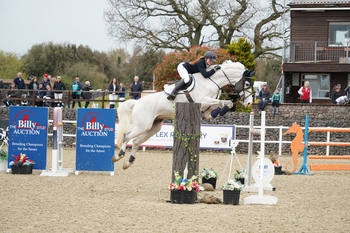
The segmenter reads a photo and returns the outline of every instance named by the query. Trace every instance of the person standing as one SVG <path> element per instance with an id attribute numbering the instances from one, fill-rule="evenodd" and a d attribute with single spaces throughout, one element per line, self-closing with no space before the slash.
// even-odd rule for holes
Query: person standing
<path id="1" fill-rule="evenodd" d="M 21 90 L 22 89 L 26 89 L 26 86 L 24 81 L 22 77 L 22 73 L 18 72 L 20 73 L 18 73 L 16 78 L 14 78 L 13 82 L 14 82 L 17 88 L 17 89 Z"/>
<path id="2" fill-rule="evenodd" d="M 131 86 L 130 95 L 131 99 L 133 99 L 137 100 L 141 97 L 141 93 L 143 90 L 142 84 L 139 82 L 139 78 L 140 77 L 136 76 L 134 77 L 134 81 Z"/>
<path id="3" fill-rule="evenodd" d="M 39 84 L 37 80 L 37 77 L 33 77 L 31 81 L 28 86 L 29 94 L 30 99 L 31 97 L 30 104 L 30 105 L 34 105 L 32 104 L 31 104 L 33 97 L 33 95 L 34 97 L 39 87 Z"/>
<path id="4" fill-rule="evenodd" d="M 119 101 L 122 102 L 125 100 L 126 90 L 126 88 L 124 86 L 124 82 L 120 82 L 119 97 Z"/>
<path id="5" fill-rule="evenodd" d="M 309 81 L 305 81 L 303 86 L 298 90 L 298 94 L 300 95 L 300 102 L 303 103 L 312 103 L 312 92 Z"/>
<path id="6" fill-rule="evenodd" d="M 62 102 L 63 94 L 62 90 L 66 90 L 65 84 L 62 81 L 60 76 L 57 76 L 57 79 L 55 83 L 53 88 L 54 90 L 54 94 L 55 104 L 57 104 L 57 107 L 62 107 L 65 105 Z"/>
<path id="7" fill-rule="evenodd" d="M 177 70 L 181 78 L 181 80 L 177 83 L 175 87 L 171 93 L 167 98 L 169 100 L 175 100 L 176 97 L 178 92 L 185 87 L 186 84 L 190 81 L 189 74 L 199 73 L 199 72 L 205 77 L 203 78 L 208 78 L 214 74 L 217 70 L 221 69 L 220 65 L 215 66 L 212 70 L 206 71 L 209 66 L 213 65 L 216 60 L 216 54 L 212 51 L 207 51 L 204 55 L 191 62 L 182 62 L 177 66 Z"/>
<path id="8" fill-rule="evenodd" d="M 81 95 L 82 85 L 80 81 L 79 76 L 77 76 L 76 75 L 75 80 L 72 84 L 70 89 L 72 90 L 72 97 L 73 101 L 72 104 L 72 108 L 76 107 L 75 106 L 75 101 L 73 100 L 79 100 Z M 78 106 L 81 107 L 81 105 L 80 101 L 76 101 L 78 102 Z"/>
<path id="9" fill-rule="evenodd" d="M 260 111 L 264 111 L 264 110 L 266 106 L 270 101 L 270 92 L 266 84 L 265 83 L 259 93 L 259 97 L 258 95 L 259 100 L 258 104 Z"/>
<path id="10" fill-rule="evenodd" d="M 48 78 L 48 74 L 44 74 L 43 77 L 42 81 L 40 82 L 42 83 L 44 88 L 46 89 L 46 86 L 49 85 L 50 85 L 50 80 Z"/>
<path id="11" fill-rule="evenodd" d="M 86 101 L 85 104 L 85 108 L 87 108 L 90 102 L 91 96 L 92 96 L 90 90 L 91 92 L 92 88 L 90 85 L 90 82 L 88 81 L 87 80 L 82 88 L 83 93 L 82 94 L 83 99 L 87 100 Z"/>
<path id="12" fill-rule="evenodd" d="M 276 89 L 271 99 L 272 101 L 272 106 L 273 108 L 272 113 L 274 114 L 278 114 L 279 110 L 279 106 L 282 101 L 282 96 L 279 89 L 280 88 L 276 88 Z"/>
<path id="13" fill-rule="evenodd" d="M 118 85 L 116 78 L 113 78 L 109 83 L 108 87 L 109 95 L 109 100 L 115 101 L 116 100 L 117 100 L 119 88 Z M 116 102 L 110 102 L 109 105 L 110 105 L 110 109 L 113 109 L 115 106 Z"/>

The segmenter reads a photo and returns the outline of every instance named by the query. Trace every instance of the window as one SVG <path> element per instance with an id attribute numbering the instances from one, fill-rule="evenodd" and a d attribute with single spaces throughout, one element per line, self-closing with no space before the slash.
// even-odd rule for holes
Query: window
<path id="1" fill-rule="evenodd" d="M 325 99 L 330 97 L 330 75 L 328 74 L 303 74 L 302 77 L 302 85 L 303 83 L 303 86 L 305 81 L 309 81 L 312 92 L 312 97 L 316 99 Z"/>
<path id="2" fill-rule="evenodd" d="M 350 36 L 350 22 L 330 22 L 329 25 L 329 46 L 350 46 L 350 40 L 349 42 Z"/>

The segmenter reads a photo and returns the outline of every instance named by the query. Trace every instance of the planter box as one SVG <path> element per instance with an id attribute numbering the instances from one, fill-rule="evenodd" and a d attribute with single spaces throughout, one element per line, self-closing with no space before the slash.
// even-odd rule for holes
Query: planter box
<path id="1" fill-rule="evenodd" d="M 217 179 L 215 178 L 210 178 L 208 179 L 202 178 L 202 183 L 210 183 L 212 185 L 215 190 L 216 187 L 216 183 Z"/>
<path id="2" fill-rule="evenodd" d="M 197 197 L 197 193 L 194 191 L 186 191 L 170 190 L 171 192 L 171 201 L 172 203 L 183 204 L 192 204 L 196 201 Z"/>
<path id="3" fill-rule="evenodd" d="M 234 191 L 228 190 L 223 190 L 223 202 L 224 204 L 228 204 L 239 205 L 240 194 L 242 192 L 238 190 L 232 190 Z"/>
<path id="4" fill-rule="evenodd" d="M 275 175 L 281 175 L 282 173 L 282 166 L 277 166 L 273 167 L 275 168 Z"/>
<path id="5" fill-rule="evenodd" d="M 33 165 L 23 166 L 16 166 L 12 165 L 11 170 L 12 170 L 12 174 L 32 174 L 32 171 Z"/>

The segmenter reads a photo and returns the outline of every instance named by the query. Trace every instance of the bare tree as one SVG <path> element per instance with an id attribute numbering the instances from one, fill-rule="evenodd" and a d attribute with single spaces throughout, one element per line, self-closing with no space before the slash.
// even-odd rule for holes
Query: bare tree
<path id="1" fill-rule="evenodd" d="M 256 57 L 263 53 L 280 49 L 280 47 L 268 46 L 263 47 L 264 42 L 275 38 L 279 38 L 283 32 L 277 32 L 279 22 L 275 21 L 286 11 L 274 0 L 266 0 L 262 4 L 260 0 L 167 0 L 132 0 L 128 1 L 114 0 L 108 0 L 111 7 L 104 12 L 105 19 L 108 25 L 108 34 L 113 38 L 126 42 L 134 40 L 156 48 L 171 49 L 188 49 L 192 46 L 206 44 L 216 45 L 222 48 L 231 43 L 232 38 L 250 34 L 243 32 L 251 30 L 255 34 L 248 37 L 254 42 L 256 52 L 254 53 Z M 261 21 L 255 15 L 262 10 L 266 13 L 264 9 L 258 5 L 267 3 L 271 1 L 269 6 L 265 8 L 270 14 L 263 17 Z"/>

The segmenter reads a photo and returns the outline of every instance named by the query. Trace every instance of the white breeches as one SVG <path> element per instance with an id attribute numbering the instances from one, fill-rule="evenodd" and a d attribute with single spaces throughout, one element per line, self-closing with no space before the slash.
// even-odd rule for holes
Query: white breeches
<path id="1" fill-rule="evenodd" d="M 183 66 L 184 62 L 182 62 L 178 65 L 177 70 L 180 76 L 184 81 L 186 83 L 188 83 L 190 81 L 189 74 L 185 67 Z"/>
<path id="2" fill-rule="evenodd" d="M 109 94 L 109 100 L 117 100 L 118 95 L 114 94 Z M 117 102 L 110 102 L 110 105 L 116 105 L 119 103 Z"/>
<path id="3" fill-rule="evenodd" d="M 57 99 L 62 99 L 63 95 L 63 93 L 54 93 L 54 98 Z M 58 100 L 60 101 L 54 101 L 57 102 L 62 102 L 62 100 Z"/>

